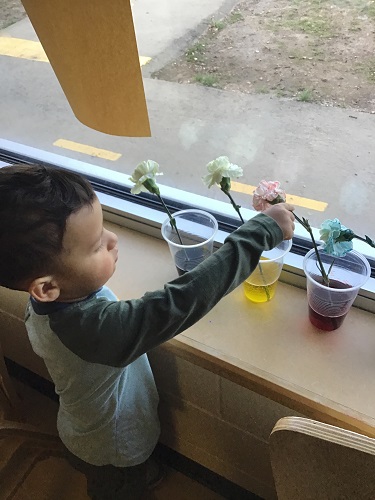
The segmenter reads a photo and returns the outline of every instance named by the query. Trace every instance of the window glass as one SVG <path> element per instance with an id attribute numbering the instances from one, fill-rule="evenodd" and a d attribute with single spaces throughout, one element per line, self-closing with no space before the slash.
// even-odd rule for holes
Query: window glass
<path id="1" fill-rule="evenodd" d="M 236 203 L 251 209 L 251 194 L 260 180 L 279 180 L 294 204 L 298 215 L 309 219 L 312 225 L 317 226 L 326 218 L 340 218 L 341 222 L 359 234 L 375 237 L 371 216 L 374 208 L 375 80 L 374 38 L 375 16 L 374 2 L 337 0 L 330 2 L 293 0 L 232 2 L 207 0 L 183 0 L 160 3 L 149 0 L 135 0 L 131 2 L 152 133 L 151 138 L 131 138 L 111 136 L 90 129 L 76 119 L 20 2 L 5 0 L 0 17 L 0 80 L 1 138 L 106 168 L 110 180 L 116 171 L 130 174 L 141 160 L 152 159 L 158 162 L 164 174 L 160 181 L 163 185 L 224 202 L 229 202 L 217 187 L 207 188 L 201 180 L 208 162 L 223 154 L 243 168 L 245 174 L 232 185 L 232 193 Z"/>

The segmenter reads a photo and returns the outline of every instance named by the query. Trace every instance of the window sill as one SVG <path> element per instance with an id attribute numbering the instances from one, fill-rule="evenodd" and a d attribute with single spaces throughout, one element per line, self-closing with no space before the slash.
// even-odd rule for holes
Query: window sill
<path id="1" fill-rule="evenodd" d="M 152 237 L 162 240 L 161 229 L 162 222 L 166 219 L 166 214 L 151 208 L 129 202 L 103 193 L 97 193 L 99 199 L 103 208 L 104 218 L 108 221 L 123 227 L 128 228 Z M 301 288 L 306 288 L 306 279 L 303 270 L 303 256 L 297 254 L 293 252 L 289 252 L 285 257 L 281 278 L 282 282 Z M 370 312 L 375 313 L 375 279 L 370 278 L 360 291 L 355 301 L 355 306 Z M 214 247 L 218 248 L 222 245 L 228 233 L 219 230 L 216 237 Z M 211 204 L 217 210 L 224 214 L 223 209 L 227 210 L 229 204 L 211 200 Z M 296 236 L 302 236 L 304 230 L 297 224 L 295 232 Z M 258 213 L 247 209 L 246 214 L 247 220 Z M 362 253 L 366 253 L 366 247 L 356 245 L 355 248 Z M 201 199 L 196 200 L 199 207 L 212 212 L 209 207 L 200 205 Z"/>
<path id="2" fill-rule="evenodd" d="M 205 317 L 191 328 L 165 344 L 166 348 L 185 359 L 310 417 L 375 437 L 375 402 L 368 396 L 374 392 L 373 352 L 375 352 L 375 337 L 373 333 L 373 314 L 353 307 L 339 330 L 329 333 L 320 332 L 310 324 L 307 314 L 306 291 L 284 283 L 279 283 L 275 298 L 270 303 L 258 305 L 250 303 L 245 297 L 241 286 L 226 297 Z M 140 298 L 146 291 L 161 288 L 164 283 L 177 277 L 167 245 L 157 238 L 109 222 L 105 224 L 119 235 L 119 258 L 117 271 L 108 284 L 120 299 Z"/>

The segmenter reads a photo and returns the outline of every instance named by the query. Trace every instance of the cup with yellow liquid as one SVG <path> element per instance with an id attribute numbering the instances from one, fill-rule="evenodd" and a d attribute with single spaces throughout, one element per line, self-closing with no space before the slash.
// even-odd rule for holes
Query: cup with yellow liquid
<path id="1" fill-rule="evenodd" d="M 262 252 L 262 254 L 259 263 L 251 275 L 244 281 L 244 288 L 245 296 L 251 301 L 257 303 L 267 302 L 272 299 L 275 293 L 278 280 L 280 276 L 283 265 L 285 254 L 289 252 L 292 245 L 292 240 L 285 240 L 271 250 Z"/>

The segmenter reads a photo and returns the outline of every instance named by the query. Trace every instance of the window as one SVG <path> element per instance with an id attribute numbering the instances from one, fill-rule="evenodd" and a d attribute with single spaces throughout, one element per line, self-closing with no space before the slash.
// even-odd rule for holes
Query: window
<path id="1" fill-rule="evenodd" d="M 3 162 L 13 158 L 36 159 L 81 171 L 90 177 L 107 207 L 108 218 L 127 212 L 127 223 L 133 224 L 139 218 L 147 228 L 157 227 L 164 215 L 153 196 L 130 197 L 128 177 L 139 162 L 151 158 L 159 163 L 164 174 L 160 179 L 163 196 L 174 210 L 183 206 L 201 206 L 217 215 L 223 231 L 231 231 L 238 223 L 236 215 L 223 193 L 215 187 L 207 189 L 201 181 L 207 163 L 220 155 L 227 155 L 231 161 L 243 167 L 244 175 L 233 187 L 233 197 L 243 208 L 245 216 L 251 216 L 251 192 L 262 178 L 279 180 L 295 205 L 297 214 L 317 227 L 324 219 L 337 217 L 359 234 L 375 237 L 375 229 L 371 223 L 375 177 L 373 166 L 375 149 L 374 80 L 374 63 L 365 33 L 373 31 L 374 13 L 369 2 L 357 2 L 350 6 L 334 0 L 329 6 L 318 3 L 274 1 L 263 11 L 261 5 L 245 1 L 232 8 L 225 1 L 219 6 L 208 1 L 184 0 L 162 8 L 155 2 L 133 0 L 132 8 L 152 133 L 151 138 L 129 138 L 106 135 L 84 126 L 74 116 L 30 22 L 19 4 L 17 11 L 4 7 L 0 42 L 1 108 L 3 118 L 0 133 Z M 310 242 L 304 229 L 298 226 L 289 268 L 298 269 Z M 354 247 L 373 258 L 373 249 L 356 241 Z M 12 23 L 6 28 L 3 20 L 6 14 Z"/>

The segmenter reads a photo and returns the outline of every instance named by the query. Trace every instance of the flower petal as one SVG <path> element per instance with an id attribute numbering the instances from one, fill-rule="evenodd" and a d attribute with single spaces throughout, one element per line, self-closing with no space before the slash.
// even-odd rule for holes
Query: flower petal
<path id="1" fill-rule="evenodd" d="M 143 185 L 144 182 L 149 179 L 154 180 L 156 185 L 155 177 L 159 175 L 163 175 L 162 172 L 159 172 L 159 164 L 152 160 L 147 160 L 140 163 L 135 169 L 132 175 L 129 179 L 130 181 L 135 183 L 135 186 L 131 189 L 131 193 L 135 194 L 139 194 L 141 192 L 147 192 L 148 190 Z"/>
<path id="2" fill-rule="evenodd" d="M 209 187 L 215 184 L 219 185 L 224 177 L 226 177 L 232 180 L 241 177 L 243 174 L 243 169 L 237 165 L 230 163 L 229 158 L 225 156 L 221 156 L 205 165 L 209 173 L 202 178 L 203 182 Z"/>
<path id="3" fill-rule="evenodd" d="M 340 237 L 343 232 L 347 231 L 347 228 L 343 225 L 341 223 L 336 217 L 335 219 L 328 219 L 324 221 L 321 225 L 320 230 L 320 237 L 324 244 L 324 250 L 329 254 L 336 257 L 342 257 L 344 256 L 353 249 L 353 245 L 352 241 L 338 241 Z"/>
<path id="4" fill-rule="evenodd" d="M 279 197 L 285 201 L 286 197 L 285 191 L 280 188 L 280 181 L 270 181 L 262 180 L 258 186 L 255 190 L 253 194 L 253 207 L 258 211 L 263 211 L 269 207 L 271 202 L 275 200 Z"/>

